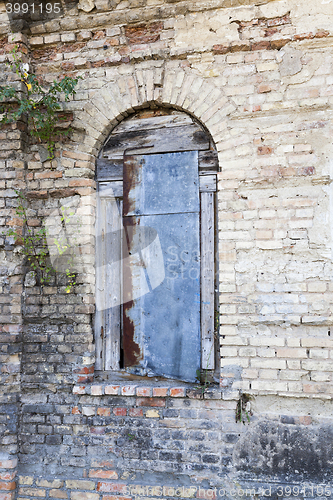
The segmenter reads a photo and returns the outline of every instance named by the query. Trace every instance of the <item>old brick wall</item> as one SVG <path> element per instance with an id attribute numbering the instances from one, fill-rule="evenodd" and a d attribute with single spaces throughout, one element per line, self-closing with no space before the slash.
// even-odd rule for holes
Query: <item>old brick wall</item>
<path id="1" fill-rule="evenodd" d="M 87 237 L 86 252 L 74 291 L 67 295 L 64 276 L 58 275 L 43 289 L 32 279 L 26 279 L 21 258 L 10 240 L 1 236 L 1 406 L 0 500 L 47 498 L 110 500 L 139 497 L 194 497 L 207 499 L 228 496 L 243 484 L 272 488 L 302 481 L 329 484 L 332 423 L 332 283 L 331 180 L 333 67 L 332 40 L 333 12 L 331 2 L 301 2 L 280 0 L 192 2 L 94 0 L 94 4 L 66 4 L 66 13 L 33 20 L 7 18 L 3 4 L 0 19 L 0 61 L 3 78 L 14 79 L 4 64 L 14 43 L 18 43 L 44 84 L 63 74 L 82 75 L 75 98 L 64 106 L 74 129 L 69 141 L 58 145 L 56 159 L 42 163 L 35 144 L 28 144 L 23 122 L 1 130 L 1 189 L 2 226 L 17 225 L 15 188 L 24 190 L 30 204 L 31 227 L 37 227 L 65 200 L 81 200 L 80 210 Z M 192 114 L 209 130 L 215 142 L 220 162 L 218 206 L 220 297 L 221 385 L 205 394 L 181 384 L 119 384 L 113 380 L 99 382 L 94 370 L 94 275 L 95 159 L 111 129 L 136 109 L 168 105 Z M 250 424 L 234 423 L 239 390 L 252 395 Z M 17 436 L 19 441 L 19 483 L 14 491 Z M 320 496 L 310 489 L 299 496 Z M 147 487 L 135 490 L 134 484 Z"/>

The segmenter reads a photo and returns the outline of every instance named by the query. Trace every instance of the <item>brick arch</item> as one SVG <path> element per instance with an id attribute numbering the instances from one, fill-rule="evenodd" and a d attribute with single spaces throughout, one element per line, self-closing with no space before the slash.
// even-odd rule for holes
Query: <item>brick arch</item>
<path id="1" fill-rule="evenodd" d="M 80 128 L 84 127 L 87 133 L 84 143 L 85 152 L 96 156 L 110 132 L 116 125 L 130 114 L 141 108 L 152 105 L 165 106 L 170 106 L 190 114 L 201 122 L 213 138 L 218 151 L 226 128 L 226 117 L 235 110 L 235 106 L 222 90 L 191 70 L 178 67 L 157 67 L 153 69 L 145 69 L 138 65 L 125 75 L 115 74 L 114 79 L 100 89 L 96 90 L 76 120 L 80 122 Z"/>

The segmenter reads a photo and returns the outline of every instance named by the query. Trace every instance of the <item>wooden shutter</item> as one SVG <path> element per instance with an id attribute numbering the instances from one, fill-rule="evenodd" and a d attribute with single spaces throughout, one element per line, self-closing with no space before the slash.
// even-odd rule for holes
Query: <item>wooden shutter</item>
<path id="1" fill-rule="evenodd" d="M 136 260 L 137 264 L 124 268 L 124 287 L 131 283 L 134 299 L 124 304 L 124 323 L 123 339 L 125 367 L 132 373 L 158 375 L 190 381 L 195 381 L 200 364 L 200 259 L 198 151 L 188 152 L 125 157 L 124 166 L 124 224 L 127 234 L 130 255 L 138 255 L 152 238 L 154 231 L 158 237 L 162 252 L 162 261 L 151 262 L 146 260 L 143 255 Z M 165 278 L 155 289 L 151 285 L 150 274 L 155 275 L 165 269 Z M 149 265 L 157 265 L 157 270 L 151 269 Z M 142 293 L 137 291 L 142 286 Z"/>

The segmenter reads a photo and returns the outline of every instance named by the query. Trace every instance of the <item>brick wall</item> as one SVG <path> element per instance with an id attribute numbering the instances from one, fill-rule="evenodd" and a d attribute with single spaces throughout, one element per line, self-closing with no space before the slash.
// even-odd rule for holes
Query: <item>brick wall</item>
<path id="1" fill-rule="evenodd" d="M 235 484 L 253 485 L 258 478 L 274 489 L 289 479 L 328 483 L 331 434 L 332 362 L 332 246 L 331 219 L 332 95 L 332 7 L 328 4 L 270 1 L 185 2 L 147 1 L 124 3 L 95 0 L 95 11 L 73 5 L 66 13 L 23 25 L 1 16 L 0 61 L 3 79 L 15 80 L 4 65 L 15 42 L 28 59 L 44 85 L 65 74 L 82 76 L 75 97 L 63 107 L 74 128 L 69 140 L 58 145 L 55 160 L 42 163 L 36 145 L 28 142 L 24 122 L 2 128 L 0 154 L 2 227 L 17 225 L 15 188 L 24 190 L 29 201 L 32 228 L 36 227 L 56 209 L 60 200 L 83 200 L 80 211 L 87 233 L 86 254 L 73 291 L 67 295 L 65 277 L 59 274 L 43 289 L 26 273 L 20 256 L 10 240 L 1 238 L 0 380 L 0 500 L 14 500 L 17 439 L 19 435 L 19 500 L 47 498 L 110 500 L 144 497 L 218 498 L 215 487 L 231 492 Z M 219 154 L 218 229 L 219 233 L 221 386 L 204 394 L 192 387 L 138 383 L 120 384 L 111 376 L 94 374 L 94 249 L 95 159 L 112 128 L 131 113 L 148 106 L 171 106 L 194 115 L 210 131 Z M 252 395 L 250 424 L 234 423 L 239 390 Z M 155 486 L 155 490 L 135 490 L 134 486 Z M 185 488 L 177 493 L 172 487 Z"/>

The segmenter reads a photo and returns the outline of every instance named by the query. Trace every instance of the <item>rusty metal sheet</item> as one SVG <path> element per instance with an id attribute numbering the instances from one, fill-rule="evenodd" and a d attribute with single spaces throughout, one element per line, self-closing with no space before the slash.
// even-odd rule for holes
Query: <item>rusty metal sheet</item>
<path id="1" fill-rule="evenodd" d="M 123 272 L 124 288 L 130 291 L 131 300 L 124 304 L 123 313 L 123 338 L 124 360 L 127 371 L 138 374 L 159 375 L 194 382 L 200 365 L 200 261 L 198 163 L 197 152 L 160 155 L 149 155 L 126 158 L 124 166 L 124 224 L 129 255 L 134 257 L 131 263 L 127 258 Z"/>
<path id="2" fill-rule="evenodd" d="M 125 157 L 124 168 L 124 216 L 133 215 L 152 215 L 172 213 L 199 212 L 198 177 L 198 151 L 189 152 L 132 156 Z"/>

